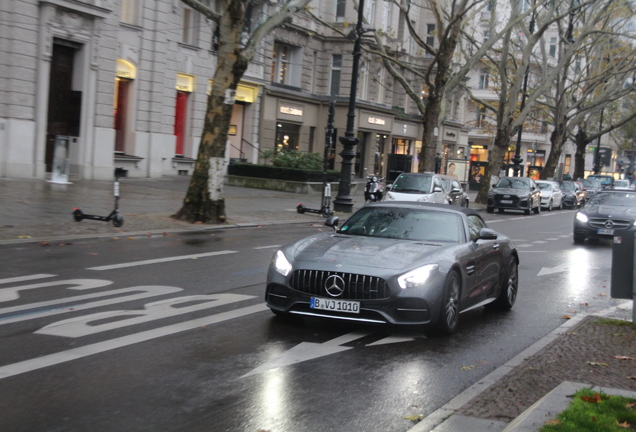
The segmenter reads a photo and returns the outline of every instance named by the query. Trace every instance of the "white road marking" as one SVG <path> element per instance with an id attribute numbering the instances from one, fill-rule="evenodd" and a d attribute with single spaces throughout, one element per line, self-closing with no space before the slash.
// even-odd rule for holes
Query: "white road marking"
<path id="1" fill-rule="evenodd" d="M 17 277 L 2 279 L 0 279 L 0 284 L 4 284 L 11 283 L 20 282 L 38 279 L 53 277 L 57 276 L 56 275 L 48 274 L 35 274 L 37 275 L 33 275 Z"/>
<path id="2" fill-rule="evenodd" d="M 564 272 L 569 270 L 569 266 L 566 262 L 555 267 L 550 268 L 544 267 L 543 267 L 537 275 L 538 276 L 548 275 L 551 274 Z"/>
<path id="3" fill-rule="evenodd" d="M 534 244 L 542 244 L 547 243 L 547 241 L 539 240 L 531 242 Z"/>
<path id="4" fill-rule="evenodd" d="M 258 250 L 263 249 L 278 248 L 282 246 L 280 245 L 272 245 L 268 246 L 255 247 L 252 249 Z"/>
<path id="5" fill-rule="evenodd" d="M 518 252 L 531 253 L 547 253 L 547 251 L 528 250 L 522 250 Z"/>
<path id="6" fill-rule="evenodd" d="M 22 311 L 33 311 L 20 316 L 7 318 L 7 319 L 0 318 L 0 325 L 71 312 L 83 310 L 151 297 L 175 293 L 183 290 L 181 288 L 166 286 L 139 286 L 97 293 L 27 304 L 8 308 L 0 309 L 0 315 Z M 138 292 L 143 291 L 142 293 L 130 295 L 81 304 L 74 304 L 74 303 L 94 298 L 117 295 L 132 292 Z M 67 306 L 51 310 L 34 310 L 54 306 L 60 304 L 64 304 Z"/>
<path id="7" fill-rule="evenodd" d="M 19 292 L 20 291 L 56 286 L 67 285 L 77 285 L 66 288 L 68 289 L 77 290 L 92 289 L 110 285 L 114 282 L 111 281 L 94 279 L 74 279 L 70 280 L 66 280 L 26 285 L 16 287 L 0 289 L 0 302 L 4 302 L 16 300 L 20 297 Z"/>
<path id="8" fill-rule="evenodd" d="M 532 244 L 520 244 L 522 245 L 518 245 L 515 247 L 519 248 L 523 248 L 535 246 Z"/>
<path id="9" fill-rule="evenodd" d="M 546 240 L 551 241 L 559 240 L 559 238 L 546 238 Z"/>
<path id="10" fill-rule="evenodd" d="M 561 235 L 558 237 L 565 238 L 569 238 L 570 237 L 569 233 L 568 235 Z"/>
<path id="11" fill-rule="evenodd" d="M 194 329 L 200 327 L 218 323 L 264 311 L 268 309 L 265 303 L 259 304 L 181 323 L 163 327 L 85 346 L 20 362 L 0 367 L 0 379 L 6 378 L 77 359 L 146 341 Z"/>
<path id="12" fill-rule="evenodd" d="M 111 330 L 152 321 L 181 315 L 255 298 L 254 296 L 235 294 L 214 294 L 210 295 L 194 295 L 168 299 L 149 303 L 144 306 L 144 310 L 125 310 L 101 312 L 60 321 L 53 323 L 42 328 L 34 333 L 56 336 L 76 338 Z M 189 306 L 179 306 L 188 303 L 197 303 Z M 114 318 L 124 318 L 115 321 Z M 99 321 L 108 321 L 100 324 Z"/>
<path id="13" fill-rule="evenodd" d="M 492 223 L 501 222 L 506 220 L 508 219 L 501 219 L 497 220 L 493 220 L 487 221 L 488 224 Z"/>
<path id="14" fill-rule="evenodd" d="M 248 373 L 242 376 L 242 378 L 261 373 L 268 370 L 291 365 L 302 362 L 352 349 L 352 347 L 346 347 L 338 346 L 366 336 L 372 333 L 362 332 L 352 332 L 326 342 L 321 344 L 317 343 L 303 342 L 289 350 L 280 356 L 271 360 Z"/>
<path id="15" fill-rule="evenodd" d="M 178 256 L 162 258 L 150 260 L 146 260 L 126 263 L 102 266 L 88 268 L 88 270 L 98 270 L 98 271 L 124 268 L 145 265 L 167 262 L 182 260 L 203 258 L 205 257 L 229 254 L 238 253 L 238 251 L 219 251 L 215 252 Z"/>
<path id="16" fill-rule="evenodd" d="M 391 337 L 384 338 L 377 341 L 369 344 L 365 346 L 371 346 L 384 345 L 394 343 L 408 342 L 416 339 L 415 337 L 395 336 L 389 336 Z M 420 338 L 426 338 L 423 334 Z"/>

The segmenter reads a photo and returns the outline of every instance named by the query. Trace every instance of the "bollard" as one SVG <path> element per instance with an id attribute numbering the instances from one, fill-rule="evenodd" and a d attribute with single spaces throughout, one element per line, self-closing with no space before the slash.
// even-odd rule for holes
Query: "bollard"
<path id="1" fill-rule="evenodd" d="M 611 297 L 619 299 L 633 299 L 632 322 L 636 323 L 636 286 L 634 283 L 636 279 L 635 273 L 636 269 L 635 261 L 636 255 L 635 246 L 636 248 L 636 232 L 632 231 L 626 231 L 624 235 L 616 236 L 613 237 L 611 269 Z"/>

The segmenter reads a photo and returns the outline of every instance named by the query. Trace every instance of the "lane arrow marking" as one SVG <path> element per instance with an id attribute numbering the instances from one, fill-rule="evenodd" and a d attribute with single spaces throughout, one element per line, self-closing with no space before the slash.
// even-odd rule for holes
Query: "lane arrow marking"
<path id="1" fill-rule="evenodd" d="M 555 267 L 549 268 L 545 267 L 544 266 L 536 276 L 540 276 L 552 274 L 564 272 L 569 270 L 569 266 L 566 262 Z"/>
<path id="2" fill-rule="evenodd" d="M 352 347 L 344 347 L 340 345 L 365 337 L 372 333 L 366 332 L 352 332 L 320 344 L 319 343 L 303 342 L 284 353 L 278 357 L 273 359 L 242 376 L 244 378 L 252 375 L 259 374 L 268 370 L 292 365 L 298 363 L 333 354 L 352 349 Z"/>

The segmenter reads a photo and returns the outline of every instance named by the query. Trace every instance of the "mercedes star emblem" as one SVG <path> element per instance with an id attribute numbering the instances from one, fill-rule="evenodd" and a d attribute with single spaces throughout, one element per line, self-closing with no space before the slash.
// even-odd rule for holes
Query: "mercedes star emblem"
<path id="1" fill-rule="evenodd" d="M 326 279 L 325 284 L 325 289 L 328 294 L 333 297 L 337 297 L 342 295 L 344 291 L 345 287 L 345 282 L 343 278 L 337 275 L 331 275 Z"/>
<path id="2" fill-rule="evenodd" d="M 607 220 L 604 224 L 604 225 L 606 228 L 610 229 L 612 228 L 614 224 L 612 220 Z"/>

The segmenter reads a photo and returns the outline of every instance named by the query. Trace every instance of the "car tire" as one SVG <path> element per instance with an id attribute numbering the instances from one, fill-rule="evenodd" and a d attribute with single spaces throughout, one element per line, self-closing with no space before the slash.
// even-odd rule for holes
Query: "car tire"
<path id="1" fill-rule="evenodd" d="M 459 302 L 461 285 L 460 276 L 455 270 L 451 270 L 446 279 L 444 286 L 443 298 L 442 303 L 442 308 L 437 323 L 436 329 L 439 333 L 447 335 L 454 333 L 457 328 L 459 320 Z"/>
<path id="2" fill-rule="evenodd" d="M 486 208 L 487 212 L 488 213 L 493 213 L 494 211 L 494 207 L 488 207 Z"/>
<path id="3" fill-rule="evenodd" d="M 576 234 L 576 232 L 573 236 L 573 240 L 575 244 L 583 244 L 585 241 L 585 237 L 584 235 Z"/>
<path id="4" fill-rule="evenodd" d="M 552 207 L 553 203 L 551 199 L 548 203 L 548 206 L 546 208 L 547 211 L 552 211 Z"/>
<path id="5" fill-rule="evenodd" d="M 517 297 L 519 284 L 518 275 L 518 265 L 515 259 L 511 257 L 507 267 L 506 277 L 503 282 L 499 296 L 495 302 L 494 302 L 498 309 L 503 310 L 510 310 L 514 305 Z"/>
<path id="6" fill-rule="evenodd" d="M 559 206 L 558 205 L 558 210 L 563 210 L 563 203 L 561 199 Z"/>
<path id="7" fill-rule="evenodd" d="M 524 213 L 525 215 L 529 215 L 531 214 L 531 210 L 529 207 L 528 209 L 524 209 Z"/>
<path id="8" fill-rule="evenodd" d="M 541 210 L 541 206 L 539 202 L 539 205 L 535 208 L 534 209 L 534 213 L 536 214 L 540 214 Z"/>

